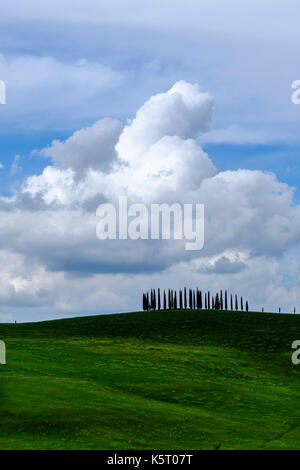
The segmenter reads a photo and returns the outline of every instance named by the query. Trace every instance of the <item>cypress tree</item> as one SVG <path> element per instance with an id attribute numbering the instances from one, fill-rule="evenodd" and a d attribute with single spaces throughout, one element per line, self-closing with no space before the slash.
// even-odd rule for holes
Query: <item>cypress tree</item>
<path id="1" fill-rule="evenodd" d="M 158 310 L 162 309 L 161 308 L 161 303 L 160 292 L 160 288 L 158 288 Z"/>
<path id="2" fill-rule="evenodd" d="M 177 293 L 175 289 L 174 300 L 174 309 L 177 309 Z"/>
<path id="3" fill-rule="evenodd" d="M 169 288 L 168 290 L 168 306 L 170 310 L 171 308 L 171 293 Z"/>
<path id="4" fill-rule="evenodd" d="M 168 309 L 167 308 L 166 293 L 164 289 L 164 310 Z"/>
<path id="5" fill-rule="evenodd" d="M 264 307 L 262 307 L 262 312 L 264 312 Z"/>
<path id="6" fill-rule="evenodd" d="M 215 305 L 214 296 L 212 296 L 212 309 L 214 310 L 215 309 Z"/>
<path id="7" fill-rule="evenodd" d="M 156 292 L 154 288 L 153 291 L 153 309 L 156 310 Z"/>
<path id="8" fill-rule="evenodd" d="M 201 310 L 203 306 L 202 301 L 202 293 L 200 289 L 199 296 L 199 300 L 200 308 Z"/>
<path id="9" fill-rule="evenodd" d="M 227 294 L 227 290 L 225 290 L 225 309 L 227 312 L 228 308 L 228 301 Z"/>
<path id="10" fill-rule="evenodd" d="M 187 306 L 187 294 L 186 287 L 184 287 L 184 307 L 186 310 Z"/>
<path id="11" fill-rule="evenodd" d="M 147 309 L 148 311 L 150 307 L 149 300 L 149 293 L 147 292 L 146 300 L 147 302 Z"/>
<path id="12" fill-rule="evenodd" d="M 241 311 L 243 311 L 243 299 L 241 295 L 241 302 L 240 300 L 241 304 Z"/>
<path id="13" fill-rule="evenodd" d="M 279 313 L 281 313 L 281 308 L 279 306 Z"/>
<path id="14" fill-rule="evenodd" d="M 238 311 L 238 302 L 237 295 L 235 295 L 235 310 Z"/>
<path id="15" fill-rule="evenodd" d="M 195 290 L 193 290 L 193 309 L 197 308 L 196 307 L 196 301 L 195 294 Z"/>
<path id="16" fill-rule="evenodd" d="M 231 293 L 231 311 L 233 311 L 233 298 Z"/>
<path id="17" fill-rule="evenodd" d="M 294 315 L 296 312 L 296 308 L 294 306 Z"/>
<path id="18" fill-rule="evenodd" d="M 219 295 L 220 294 L 216 293 L 215 304 L 215 309 L 218 310 L 220 309 Z"/>
<path id="19" fill-rule="evenodd" d="M 182 291 L 180 288 L 179 295 L 179 303 L 180 309 L 183 309 L 183 298 Z"/>
<path id="20" fill-rule="evenodd" d="M 205 308 L 207 311 L 207 295 L 205 292 Z"/>
<path id="21" fill-rule="evenodd" d="M 192 291 L 193 290 L 189 289 L 189 308 L 192 309 Z"/>
<path id="22" fill-rule="evenodd" d="M 221 289 L 220 294 L 220 301 L 219 299 L 220 303 L 220 309 L 223 310 L 223 293 Z"/>
<path id="23" fill-rule="evenodd" d="M 210 291 L 208 291 L 208 309 L 210 309 Z"/>
<path id="24" fill-rule="evenodd" d="M 248 313 L 249 308 L 248 301 L 246 301 L 246 310 Z"/>

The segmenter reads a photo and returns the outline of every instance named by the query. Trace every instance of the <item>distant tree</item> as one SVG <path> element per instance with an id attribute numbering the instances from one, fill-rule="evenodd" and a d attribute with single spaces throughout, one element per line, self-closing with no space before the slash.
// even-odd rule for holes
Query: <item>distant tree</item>
<path id="1" fill-rule="evenodd" d="M 218 307 L 218 298 L 219 300 L 218 292 L 217 292 L 214 299 L 214 307 L 217 311 Z"/>
<path id="2" fill-rule="evenodd" d="M 181 289 L 180 288 L 179 295 L 179 303 L 180 309 L 183 309 L 183 294 Z"/>
<path id="3" fill-rule="evenodd" d="M 161 298 L 161 288 L 153 289 L 153 288 L 148 292 L 142 294 L 142 300 L 143 310 L 161 310 L 163 301 L 163 309 L 181 309 L 185 308 L 196 309 L 208 309 L 221 310 L 225 309 L 227 311 L 229 307 L 228 302 L 228 293 L 226 289 L 223 293 L 222 289 L 214 295 L 211 295 L 210 291 L 205 292 L 202 299 L 202 291 L 198 288 L 193 289 L 189 288 L 188 292 L 186 287 L 178 290 L 169 289 L 167 294 L 165 289 Z M 230 294 L 230 306 L 231 310 L 243 310 L 249 311 L 249 305 L 248 300 L 244 301 L 242 296 L 238 298 L 237 294 L 234 295 Z M 281 313 L 281 307 L 279 307 L 278 312 Z M 296 313 L 296 307 L 292 310 Z M 264 307 L 262 307 L 262 312 L 264 312 Z"/>
<path id="4" fill-rule="evenodd" d="M 189 308 L 192 309 L 192 291 L 193 290 L 189 289 Z"/>
<path id="5" fill-rule="evenodd" d="M 296 312 L 296 308 L 294 306 L 294 315 Z"/>
<path id="6" fill-rule="evenodd" d="M 177 309 L 177 293 L 175 289 L 174 298 L 174 309 Z"/>
<path id="7" fill-rule="evenodd" d="M 281 308 L 279 306 L 279 313 L 281 313 Z"/>

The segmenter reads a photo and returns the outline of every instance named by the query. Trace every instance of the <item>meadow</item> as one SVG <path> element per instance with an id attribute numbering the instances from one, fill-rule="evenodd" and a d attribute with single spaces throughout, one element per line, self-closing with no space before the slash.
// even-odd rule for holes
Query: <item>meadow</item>
<path id="1" fill-rule="evenodd" d="M 188 310 L 143 312 L 75 318 L 35 323 L 13 324 L 0 324 L 0 339 L 5 341 L 7 350 L 7 365 L 0 365 L 0 449 L 214 449 L 217 445 L 224 449 L 300 449 L 300 366 L 291 364 L 292 342 L 300 337 L 300 315 L 247 312 Z"/>

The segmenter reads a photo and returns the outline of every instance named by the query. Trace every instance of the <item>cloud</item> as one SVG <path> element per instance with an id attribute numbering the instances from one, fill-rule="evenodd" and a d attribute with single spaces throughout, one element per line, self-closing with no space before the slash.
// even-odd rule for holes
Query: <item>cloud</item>
<path id="1" fill-rule="evenodd" d="M 129 0 L 126 4 L 121 0 L 115 0 L 114 5 L 108 0 L 87 0 L 83 3 L 77 0 L 53 0 L 46 10 L 42 6 L 38 0 L 27 0 L 25 8 L 20 8 L 18 0 L 11 0 L 2 6 L 1 20 L 19 22 L 30 21 L 43 21 L 54 22 L 63 21 L 77 24 L 102 25 L 106 23 L 120 27 L 124 25 L 162 28 L 165 27 L 169 30 L 176 29 L 180 26 L 188 24 L 192 31 L 199 31 L 199 18 L 205 19 L 206 31 L 217 31 L 221 34 L 227 34 L 243 36 L 247 36 L 254 30 L 257 37 L 269 37 L 270 33 L 265 29 L 265 18 L 270 19 L 273 28 L 277 30 L 280 38 L 292 33 L 288 30 L 298 26 L 294 13 L 298 5 L 296 0 L 288 0 L 289 8 L 282 4 L 275 4 L 271 0 L 267 0 L 263 3 L 258 0 L 244 0 L 243 5 L 237 0 L 227 0 L 226 7 L 221 6 L 219 0 L 203 0 L 199 2 L 190 2 L 187 9 L 185 2 L 181 0 L 173 0 L 171 9 L 168 3 L 154 0 L 148 5 L 143 5 L 137 0 Z M 272 8 L 273 14 L 271 18 L 269 13 Z M 216 11 L 223 13 L 216 16 Z M 255 28 L 252 27 L 255 20 Z"/>
<path id="2" fill-rule="evenodd" d="M 216 98 L 219 108 L 213 133 L 207 136 L 207 141 L 219 143 L 274 143 L 299 142 L 299 108 L 291 104 L 290 95 L 291 81 L 298 78 L 297 57 L 299 46 L 297 15 L 300 7 L 295 0 L 289 0 L 290 7 L 269 2 L 228 0 L 222 4 L 217 0 L 190 2 L 188 8 L 182 0 L 173 0 L 171 10 L 167 2 L 155 0 L 145 7 L 136 0 L 110 2 L 91 0 L 85 2 L 65 0 L 61 2 L 54 0 L 46 10 L 35 0 L 26 0 L 26 8 L 21 9 L 18 2 L 12 0 L 1 7 L 1 26 L 0 37 L 3 54 L 0 61 L 1 78 L 7 82 L 8 100 L 4 117 L 0 116 L 1 132 L 10 132 L 15 128 L 18 132 L 41 131 L 71 133 L 83 126 L 90 126 L 92 122 L 107 115 L 122 119 L 133 114 L 134 110 L 149 96 L 183 77 L 188 81 L 200 80 L 204 87 L 209 87 Z M 205 26 L 199 27 L 199 18 L 203 19 Z"/>
<path id="3" fill-rule="evenodd" d="M 61 131 L 64 126 L 70 127 L 70 123 L 80 119 L 94 119 L 98 112 L 98 106 L 105 104 L 105 97 L 108 90 L 118 89 L 122 81 L 122 74 L 105 65 L 95 61 L 81 60 L 65 61 L 49 56 L 21 55 L 6 55 L 0 54 L 0 61 L 1 79 L 5 81 L 7 88 L 7 103 L 5 107 L 5 114 L 0 116 L 1 133 L 10 132 L 12 127 L 20 132 L 31 130 L 47 130 L 55 128 Z M 99 125 L 95 124 L 94 133 L 101 132 Z M 74 139 L 84 139 L 84 135 L 74 137 Z"/>
<path id="4" fill-rule="evenodd" d="M 192 85 L 183 81 L 177 83 L 166 93 L 157 94 L 148 100 L 138 111 L 135 118 L 124 130 L 117 145 L 117 150 L 121 159 L 130 162 L 137 160 L 142 154 L 161 139 L 168 136 L 176 136 L 183 140 L 197 137 L 209 129 L 214 106 L 214 100 L 210 94 L 202 92 L 198 84 Z"/>
<path id="5" fill-rule="evenodd" d="M 232 274 L 239 273 L 243 270 L 247 268 L 247 264 L 239 259 L 235 259 L 231 260 L 228 256 L 221 256 L 213 262 L 209 262 L 205 267 L 205 265 L 200 268 L 199 271 L 200 272 L 215 274 Z"/>
<path id="6" fill-rule="evenodd" d="M 278 254 L 298 242 L 300 230 L 298 221 L 300 208 L 293 205 L 294 189 L 283 183 L 278 182 L 274 174 L 260 171 L 243 170 L 218 172 L 211 160 L 196 142 L 195 137 L 208 128 L 214 106 L 214 102 L 210 95 L 201 91 L 198 85 L 179 82 L 167 92 L 154 96 L 139 109 L 134 120 L 121 132 L 116 148 L 117 155 L 112 150 L 116 141 L 116 135 L 111 133 L 111 126 L 116 126 L 113 121 L 100 122 L 101 131 L 100 136 L 94 132 L 99 124 L 76 133 L 64 143 L 52 144 L 51 151 L 57 146 L 60 155 L 65 155 L 68 168 L 64 170 L 55 166 L 48 166 L 41 175 L 28 177 L 21 190 L 21 194 L 29 194 L 33 199 L 38 196 L 49 206 L 58 205 L 62 210 L 80 208 L 96 198 L 116 202 L 119 195 L 126 194 L 133 202 L 137 200 L 149 203 L 161 201 L 166 202 L 183 201 L 206 203 L 206 238 L 205 251 L 210 254 L 232 248 L 249 250 L 257 254 L 267 253 Z M 114 165 L 104 171 L 102 145 L 106 131 L 110 158 Z M 78 181 L 72 168 L 84 168 L 84 160 L 87 164 L 86 171 Z M 91 149 L 92 157 L 84 150 Z M 50 149 L 41 152 L 50 155 Z M 117 134 L 121 131 L 117 123 Z M 99 144 L 99 152 L 94 150 Z"/>
<path id="7" fill-rule="evenodd" d="M 272 143 L 274 140 L 274 136 L 273 132 L 269 131 L 269 132 L 258 129 L 256 130 L 245 127 L 244 128 L 238 125 L 232 125 L 227 128 L 216 129 L 209 132 L 203 135 L 199 140 L 202 145 L 207 143 L 212 144 L 234 144 L 238 145 L 243 144 L 263 144 Z M 277 138 L 278 141 L 284 141 L 285 137 L 284 132 L 278 133 Z M 293 140 L 295 140 L 299 137 L 295 136 Z"/>
<path id="8" fill-rule="evenodd" d="M 46 157 L 51 157 L 54 163 L 63 168 L 71 168 L 80 173 L 85 172 L 86 169 L 98 169 L 107 173 L 110 170 L 117 156 L 115 149 L 117 143 L 123 127 L 121 121 L 110 119 L 103 119 L 96 122 L 93 126 L 77 131 L 69 138 L 64 142 L 55 139 L 50 146 L 42 150 L 41 154 Z"/>
<path id="9" fill-rule="evenodd" d="M 262 302 L 264 297 L 270 302 L 279 302 L 278 291 L 282 297 L 282 305 L 290 299 L 296 302 L 299 271 L 293 257 L 299 250 L 300 228 L 300 207 L 293 202 L 294 188 L 278 181 L 274 174 L 260 171 L 243 170 L 219 172 L 209 157 L 198 144 L 196 138 L 208 130 L 214 108 L 214 101 L 210 94 L 202 91 L 199 86 L 180 81 L 168 91 L 151 97 L 137 112 L 135 117 L 123 128 L 117 120 L 102 120 L 89 127 L 78 131 L 65 141 L 55 141 L 40 153 L 52 157 L 53 161 L 41 174 L 28 177 L 12 198 L 0 198 L 0 209 L 3 228 L 0 238 L 3 259 L 6 269 L 1 273 L 0 310 L 13 306 L 25 316 L 30 308 L 44 316 L 55 310 L 56 314 L 87 313 L 112 311 L 122 304 L 124 310 L 138 308 L 138 293 L 149 286 L 193 283 L 214 289 L 220 286 L 246 294 L 251 304 Z M 184 241 L 152 240 L 98 240 L 96 236 L 97 217 L 95 211 L 98 202 L 116 202 L 119 195 L 127 195 L 130 202 L 205 203 L 205 245 L 203 250 L 195 253 L 184 251 Z M 284 272 L 293 280 L 284 282 Z"/>

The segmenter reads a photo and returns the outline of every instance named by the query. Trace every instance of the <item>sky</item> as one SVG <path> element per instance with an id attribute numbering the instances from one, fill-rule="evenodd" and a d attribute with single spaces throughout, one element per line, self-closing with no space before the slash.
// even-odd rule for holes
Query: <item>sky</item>
<path id="1" fill-rule="evenodd" d="M 296 0 L 277 1 L 239 0 L 165 0 L 146 2 L 135 0 L 55 0 L 44 2 L 33 0 L 2 0 L 0 7 L 0 79 L 6 83 L 6 105 L 0 105 L 0 321 L 34 321 L 80 315 L 140 310 L 142 292 L 150 288 L 199 287 L 213 292 L 221 288 L 248 298 L 250 308 L 290 312 L 296 307 L 300 312 L 300 279 L 299 262 L 300 222 L 299 161 L 300 139 L 300 106 L 292 103 L 292 81 L 300 79 L 298 22 L 300 7 Z M 96 238 L 97 206 L 104 202 L 116 203 L 120 195 L 127 196 L 132 203 L 203 203 L 205 207 L 205 241 L 203 250 L 188 253 L 179 240 L 100 240 Z"/>

